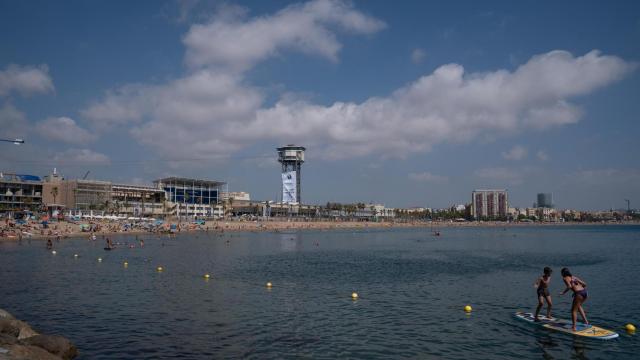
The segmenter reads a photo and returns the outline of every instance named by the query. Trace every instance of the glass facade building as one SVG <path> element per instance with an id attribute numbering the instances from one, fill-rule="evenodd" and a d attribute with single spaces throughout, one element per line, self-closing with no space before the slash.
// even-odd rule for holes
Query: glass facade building
<path id="1" fill-rule="evenodd" d="M 155 180 L 154 183 L 158 189 L 162 189 L 165 193 L 165 199 L 172 204 L 174 209 L 173 214 L 180 216 L 196 216 L 211 217 L 216 215 L 216 209 L 222 199 L 221 193 L 224 182 L 174 177 Z"/>

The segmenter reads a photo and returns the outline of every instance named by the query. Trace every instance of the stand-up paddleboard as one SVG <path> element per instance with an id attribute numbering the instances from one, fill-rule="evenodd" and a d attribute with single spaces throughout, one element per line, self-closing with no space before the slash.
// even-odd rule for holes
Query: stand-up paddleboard
<path id="1" fill-rule="evenodd" d="M 550 318 L 540 315 L 539 318 L 539 322 L 534 322 L 534 315 L 531 313 L 518 312 L 514 314 L 516 318 L 526 321 L 534 325 L 544 328 L 573 335 L 603 340 L 607 340 L 616 338 L 620 335 L 618 333 L 589 324 L 585 324 L 580 322 L 576 322 L 576 331 L 572 331 L 572 322 L 568 320 Z"/>

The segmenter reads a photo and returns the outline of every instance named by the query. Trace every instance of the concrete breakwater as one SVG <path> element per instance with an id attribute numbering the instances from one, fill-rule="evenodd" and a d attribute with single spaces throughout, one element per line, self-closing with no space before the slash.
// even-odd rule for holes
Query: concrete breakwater
<path id="1" fill-rule="evenodd" d="M 9 313 L 0 308 L 0 360 L 47 360 L 74 359 L 78 354 L 78 350 L 69 340 L 61 336 L 55 335 L 42 335 L 33 330 L 26 322 L 16 319 Z"/>

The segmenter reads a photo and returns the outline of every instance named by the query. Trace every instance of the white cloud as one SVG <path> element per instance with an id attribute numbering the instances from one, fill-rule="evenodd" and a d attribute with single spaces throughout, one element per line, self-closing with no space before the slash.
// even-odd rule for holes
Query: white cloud
<path id="1" fill-rule="evenodd" d="M 333 28 L 338 28 L 349 32 L 369 34 L 380 30 L 386 26 L 383 22 L 354 9 L 352 3 L 336 0 L 315 0 L 302 4 L 290 5 L 273 15 L 263 16 L 245 20 L 237 10 L 231 13 L 227 11 L 214 17 L 210 23 L 193 25 L 182 41 L 187 45 L 186 62 L 193 67 L 211 65 L 239 71 L 246 70 L 265 58 L 276 55 L 281 49 L 293 49 L 307 53 L 319 55 L 336 62 L 341 45 L 336 38 Z"/>
<path id="2" fill-rule="evenodd" d="M 25 115 L 17 109 L 10 103 L 5 103 L 0 109 L 0 130 L 3 138 L 24 138 L 28 130 L 28 123 Z"/>
<path id="3" fill-rule="evenodd" d="M 518 171 L 503 167 L 490 167 L 476 170 L 474 173 L 475 176 L 491 183 L 490 185 L 494 185 L 503 186 L 507 184 L 510 185 L 517 185 L 522 184 L 523 180 L 523 171 Z"/>
<path id="4" fill-rule="evenodd" d="M 319 105 L 290 96 L 283 97 L 272 106 L 265 106 L 266 94 L 247 83 L 241 72 L 282 50 L 293 49 L 335 60 L 340 46 L 330 29 L 334 27 L 369 34 L 380 29 L 383 23 L 358 11 L 349 3 L 320 0 L 287 7 L 273 15 L 247 19 L 233 15 L 217 15 L 208 25 L 193 25 L 184 39 L 187 48 L 186 61 L 195 67 L 182 78 L 160 85 L 133 84 L 108 92 L 104 98 L 80 112 L 98 128 L 119 125 L 133 126 L 130 134 L 163 155 L 197 157 L 230 154 L 258 142 L 305 144 L 311 152 L 330 159 L 348 158 L 373 154 L 385 157 L 402 157 L 415 152 L 423 152 L 440 143 L 472 141 L 481 137 L 493 137 L 533 129 L 541 129 L 573 123 L 579 120 L 581 111 L 569 102 L 574 97 L 590 93 L 620 79 L 635 68 L 635 64 L 595 51 L 576 57 L 565 51 L 554 51 L 534 57 L 514 71 L 503 70 L 467 74 L 460 64 L 447 64 L 384 97 L 372 97 L 361 103 L 347 102 Z"/>
<path id="5" fill-rule="evenodd" d="M 361 104 L 337 102 L 330 106 L 313 105 L 306 102 L 279 102 L 273 108 L 259 110 L 256 119 L 243 129 L 248 133 L 268 137 L 294 138 L 322 147 L 328 156 L 337 158 L 378 153 L 401 156 L 414 152 L 423 151 L 438 143 L 472 140 L 484 134 L 497 135 L 533 128 L 540 129 L 578 121 L 579 111 L 567 102 L 568 98 L 590 92 L 616 81 L 636 67 L 614 56 L 604 56 L 595 50 L 579 58 L 563 51 L 552 52 L 534 57 L 514 71 L 500 70 L 492 72 L 465 74 L 462 66 L 455 64 L 440 66 L 433 74 L 425 76 L 384 98 L 371 98 Z"/>
<path id="6" fill-rule="evenodd" d="M 518 145 L 516 145 L 508 151 L 502 153 L 502 157 L 505 159 L 510 160 L 521 160 L 525 158 L 526 158 L 528 152 L 527 149 L 522 146 Z"/>
<path id="7" fill-rule="evenodd" d="M 52 117 L 37 123 L 35 129 L 40 135 L 48 139 L 73 144 L 86 144 L 94 140 L 97 137 L 84 129 L 78 126 L 73 119 L 66 117 L 60 117 L 54 118 Z"/>
<path id="8" fill-rule="evenodd" d="M 196 157 L 202 157 L 220 154 L 228 154 L 238 150 L 247 144 L 243 139 L 243 125 L 253 118 L 263 99 L 262 94 L 254 88 L 242 84 L 238 77 L 209 70 L 201 70 L 188 76 L 160 86 L 127 86 L 119 90 L 109 93 L 103 102 L 94 104 L 82 111 L 83 115 L 94 122 L 100 128 L 129 122 L 135 124 L 131 132 L 136 139 L 156 149 L 164 155 Z M 231 125 L 237 126 L 241 129 L 236 133 L 229 129 Z"/>
<path id="9" fill-rule="evenodd" d="M 541 161 L 547 161 L 549 159 L 549 155 L 544 151 L 543 150 L 540 150 L 536 153 L 536 157 Z"/>
<path id="10" fill-rule="evenodd" d="M 421 173 L 409 173 L 408 176 L 409 179 L 418 182 L 444 183 L 448 181 L 448 177 L 444 176 L 431 174 L 430 172 L 423 172 Z"/>
<path id="11" fill-rule="evenodd" d="M 29 66 L 23 66 L 12 64 L 7 67 L 4 71 L 0 70 L 0 96 L 5 96 L 15 91 L 25 96 L 35 93 L 46 93 L 54 91 L 53 83 L 48 73 L 48 66 L 42 65 L 37 67 Z"/>
<path id="12" fill-rule="evenodd" d="M 106 165 L 110 163 L 110 159 L 107 155 L 89 150 L 91 149 L 69 149 L 63 152 L 59 153 L 54 156 L 53 161 L 58 164 L 68 164 L 97 165 Z"/>
<path id="13" fill-rule="evenodd" d="M 426 51 L 420 48 L 417 48 L 413 50 L 411 54 L 411 61 L 416 64 L 418 64 L 422 62 L 426 57 Z"/>

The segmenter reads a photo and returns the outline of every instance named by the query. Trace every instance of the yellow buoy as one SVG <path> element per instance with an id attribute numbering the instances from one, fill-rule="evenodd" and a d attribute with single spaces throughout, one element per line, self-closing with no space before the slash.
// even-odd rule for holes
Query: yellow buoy
<path id="1" fill-rule="evenodd" d="M 54 255 L 58 254 L 57 253 L 57 251 L 53 250 L 52 253 Z"/>
<path id="2" fill-rule="evenodd" d="M 207 279 L 211 278 L 210 277 L 210 274 L 206 273 L 208 274 L 204 274 L 204 278 Z"/>
<path id="3" fill-rule="evenodd" d="M 468 313 L 472 311 L 472 307 L 469 305 L 467 305 L 464 307 L 464 311 Z"/>
<path id="4" fill-rule="evenodd" d="M 271 282 L 267 282 L 266 285 L 269 289 L 270 288 L 272 287 L 272 283 Z"/>
<path id="5" fill-rule="evenodd" d="M 102 258 L 100 256 L 98 259 L 98 262 L 102 262 Z"/>
<path id="6" fill-rule="evenodd" d="M 355 292 L 354 291 L 351 295 L 352 299 L 358 299 L 358 294 Z"/>
<path id="7" fill-rule="evenodd" d="M 74 258 L 78 258 L 80 256 L 78 254 L 74 254 Z"/>
<path id="8" fill-rule="evenodd" d="M 123 264 L 124 267 L 128 267 L 128 263 L 126 260 Z"/>
<path id="9" fill-rule="evenodd" d="M 632 324 L 630 324 L 630 323 L 626 325 L 625 328 L 628 332 L 632 333 L 636 331 L 636 327 Z"/>
<path id="10" fill-rule="evenodd" d="M 163 270 L 163 267 L 159 266 L 158 268 L 157 266 L 157 271 L 160 272 L 164 271 Z"/>

